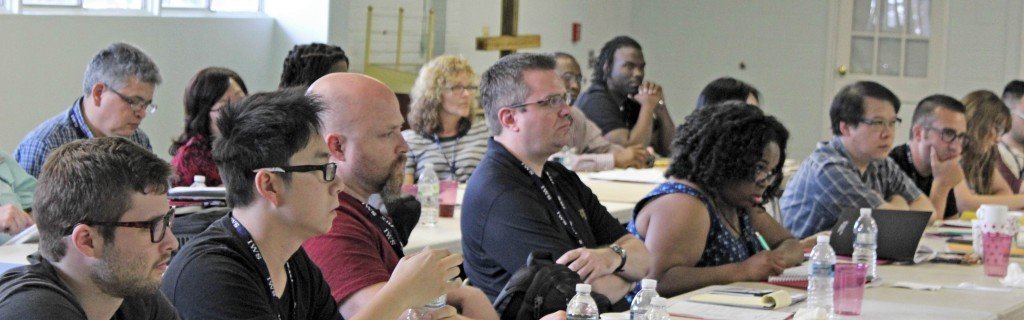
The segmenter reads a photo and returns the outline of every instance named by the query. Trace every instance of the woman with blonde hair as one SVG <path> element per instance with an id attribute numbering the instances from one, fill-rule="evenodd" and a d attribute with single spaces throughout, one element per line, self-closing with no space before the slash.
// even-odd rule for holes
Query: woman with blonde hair
<path id="1" fill-rule="evenodd" d="M 490 135 L 486 122 L 476 117 L 477 103 L 478 78 L 465 58 L 453 55 L 443 55 L 433 59 L 422 68 L 412 88 L 410 110 L 407 119 L 411 128 L 401 133 L 409 145 L 405 184 L 413 184 L 426 169 L 433 170 L 441 180 L 457 180 L 464 183 L 469 177 L 485 153 L 488 139 Z"/>
<path id="2" fill-rule="evenodd" d="M 961 163 L 965 179 L 954 188 L 958 210 L 975 210 L 982 204 L 999 204 L 1008 206 L 1011 210 L 1024 208 L 1024 195 L 1015 195 L 1006 181 L 996 170 L 999 155 L 997 145 L 1000 136 L 1009 130 L 1011 121 L 1008 109 L 1000 97 L 988 90 L 979 90 L 970 93 L 961 100 L 966 108 L 967 127 Z"/>

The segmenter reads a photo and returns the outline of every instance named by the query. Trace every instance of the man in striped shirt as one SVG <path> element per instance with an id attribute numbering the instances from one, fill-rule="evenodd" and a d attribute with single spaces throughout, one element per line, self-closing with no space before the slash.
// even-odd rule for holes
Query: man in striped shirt
<path id="1" fill-rule="evenodd" d="M 74 101 L 69 109 L 45 121 L 30 132 L 19 144 L 14 153 L 15 158 L 21 167 L 34 176 L 38 176 L 49 153 L 62 145 L 75 140 L 110 136 L 126 138 L 144 147 L 148 150 L 152 150 L 149 138 L 139 127 L 145 117 L 156 111 L 157 106 L 152 103 L 155 87 L 163 81 L 156 65 L 142 50 L 125 43 L 114 43 L 95 55 L 86 69 L 83 81 L 83 96 Z"/>

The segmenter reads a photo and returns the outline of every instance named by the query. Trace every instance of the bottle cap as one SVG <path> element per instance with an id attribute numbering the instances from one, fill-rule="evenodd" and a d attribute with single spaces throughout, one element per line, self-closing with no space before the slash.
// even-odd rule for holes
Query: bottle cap
<path id="1" fill-rule="evenodd" d="M 203 175 L 197 175 L 193 176 L 193 182 L 205 183 L 205 176 Z"/>
<path id="2" fill-rule="evenodd" d="M 591 291 L 591 285 L 583 283 L 579 283 L 581 284 L 576 284 L 576 291 L 579 293 L 590 293 Z"/>
<path id="3" fill-rule="evenodd" d="M 863 217 L 867 216 L 870 217 L 872 212 L 872 209 L 870 208 L 861 208 L 860 211 L 860 216 Z"/>
<path id="4" fill-rule="evenodd" d="M 830 240 L 830 236 L 828 235 L 819 235 L 816 237 L 818 245 L 823 243 L 828 244 Z"/>
<path id="5" fill-rule="evenodd" d="M 666 298 L 662 297 L 657 297 L 653 298 L 652 303 L 653 306 L 664 307 L 668 306 L 668 302 Z"/>
<path id="6" fill-rule="evenodd" d="M 641 282 L 641 288 L 644 289 L 655 289 L 657 286 L 657 280 L 653 279 L 643 279 Z"/>

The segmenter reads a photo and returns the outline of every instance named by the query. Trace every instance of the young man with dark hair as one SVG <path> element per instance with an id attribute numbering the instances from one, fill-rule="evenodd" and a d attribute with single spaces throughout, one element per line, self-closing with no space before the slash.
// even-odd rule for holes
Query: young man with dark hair
<path id="1" fill-rule="evenodd" d="M 930 201 L 901 170 L 893 160 L 888 158 L 897 125 L 902 121 L 897 116 L 900 104 L 899 100 L 890 90 L 875 82 L 863 81 L 843 87 L 834 98 L 829 112 L 834 137 L 830 141 L 822 142 L 802 164 L 787 186 L 780 201 L 784 217 L 784 225 L 796 236 L 801 239 L 832 228 L 844 210 L 855 210 L 859 208 L 906 209 L 935 212 Z"/>
<path id="2" fill-rule="evenodd" d="M 146 116 L 156 111 L 157 106 L 152 103 L 155 87 L 163 81 L 156 65 L 143 51 L 129 44 L 123 43 L 115 43 L 96 54 L 86 68 L 83 81 L 83 94 L 65 111 L 45 121 L 26 135 L 15 150 L 13 155 L 18 162 L 29 174 L 38 177 L 47 155 L 56 148 L 71 141 L 99 137 L 125 137 L 139 144 L 148 150 L 152 149 L 149 138 L 139 127 Z"/>
<path id="3" fill-rule="evenodd" d="M 644 81 L 646 63 L 640 44 L 628 36 L 619 36 L 606 43 L 602 48 L 594 69 L 591 86 L 580 97 L 576 104 L 602 131 L 609 141 L 624 146 L 638 145 L 643 147 L 652 146 L 657 154 L 667 155 L 674 135 L 675 126 L 666 106 L 661 86 L 649 81 Z"/>
<path id="4" fill-rule="evenodd" d="M 958 213 L 957 201 L 953 189 L 964 180 L 964 172 L 960 164 L 961 154 L 966 137 L 967 124 L 964 105 L 954 98 L 944 95 L 932 95 L 920 101 L 914 111 L 909 141 L 905 144 L 893 148 L 889 156 L 911 179 L 917 187 L 928 195 L 935 210 L 930 220 L 935 221 L 955 217 Z"/>
<path id="5" fill-rule="evenodd" d="M 1013 80 L 1006 85 L 1003 92 L 1002 98 L 1011 113 L 1011 129 L 1001 136 L 998 148 L 1000 156 L 1000 160 L 997 164 L 997 170 L 1005 180 L 1009 183 L 1010 187 L 1014 193 L 1021 193 L 1022 175 L 1024 172 L 1024 98 L 1024 81 L 1018 80 Z"/>
<path id="6" fill-rule="evenodd" d="M 465 266 L 467 276 L 493 300 L 515 272 L 526 265 L 527 258 L 533 251 L 545 251 L 557 258 L 556 262 L 567 266 L 613 302 L 625 301 L 624 296 L 633 288 L 632 284 L 646 276 L 651 265 L 648 251 L 638 239 L 633 236 L 604 208 L 576 174 L 557 163 L 545 161 L 568 143 L 571 121 L 567 92 L 555 71 L 555 62 L 550 55 L 528 54 L 514 54 L 503 58 L 482 74 L 480 99 L 494 135 L 488 146 L 488 150 L 468 183 L 462 210 L 463 251 L 467 262 Z"/>
<path id="7" fill-rule="evenodd" d="M 29 256 L 30 265 L 9 270 L 0 279 L 0 316 L 11 319 L 176 319 L 175 310 L 158 289 L 172 252 L 179 244 L 169 228 L 173 215 L 167 200 L 168 180 L 171 170 L 168 164 L 137 144 L 121 138 L 106 137 L 66 143 L 54 151 L 43 166 L 33 206 L 40 236 L 39 252 Z"/>
<path id="8" fill-rule="evenodd" d="M 184 319 L 338 319 L 340 315 L 322 274 L 300 247 L 305 240 L 328 231 L 336 214 L 337 196 L 343 189 L 342 181 L 336 178 L 336 165 L 329 161 L 329 150 L 320 135 L 321 125 L 319 118 L 322 108 L 319 101 L 295 89 L 254 95 L 223 111 L 218 123 L 222 136 L 215 142 L 214 157 L 225 183 L 232 212 L 212 225 L 182 248 L 167 271 L 162 289 Z M 408 263 L 398 267 L 395 273 L 404 277 L 385 288 L 386 293 L 363 312 L 350 319 L 378 319 L 395 318 L 410 305 L 422 304 L 456 286 L 445 282 L 458 274 L 457 261 L 448 261 L 435 252 L 428 251 L 408 259 Z"/>

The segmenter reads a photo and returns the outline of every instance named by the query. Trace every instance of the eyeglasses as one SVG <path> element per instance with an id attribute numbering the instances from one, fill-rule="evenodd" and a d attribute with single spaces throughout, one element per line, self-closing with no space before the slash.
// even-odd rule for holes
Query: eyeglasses
<path id="1" fill-rule="evenodd" d="M 779 176 L 779 172 L 772 169 L 773 168 L 768 168 L 762 165 L 757 165 L 755 173 L 754 180 L 757 185 L 769 185 L 774 182 L 777 177 Z"/>
<path id="2" fill-rule="evenodd" d="M 936 131 L 940 133 L 941 140 L 948 143 L 958 140 L 962 143 L 964 143 L 969 140 L 969 138 L 966 132 L 957 133 L 956 130 L 949 128 L 937 128 L 929 126 L 923 127 L 927 130 Z"/>
<path id="3" fill-rule="evenodd" d="M 110 91 L 114 93 L 127 103 L 132 110 L 136 112 L 141 110 L 145 110 L 148 114 L 154 114 L 158 108 L 157 105 L 152 103 L 152 100 L 146 101 L 141 99 L 137 97 L 128 97 L 114 89 L 108 85 L 105 87 Z"/>
<path id="4" fill-rule="evenodd" d="M 468 85 L 470 86 L 455 85 L 457 86 L 451 86 L 445 87 L 446 90 L 453 93 L 475 93 L 480 88 L 477 86 Z"/>
<path id="5" fill-rule="evenodd" d="M 581 74 L 577 74 L 566 72 L 568 73 L 563 73 L 560 77 L 563 81 L 564 82 L 569 83 L 574 81 L 582 87 L 583 85 L 584 87 L 584 80 Z"/>
<path id="6" fill-rule="evenodd" d="M 520 108 L 525 107 L 531 104 L 537 104 L 545 109 L 552 109 L 566 105 L 570 105 L 572 97 L 569 93 L 562 93 L 549 96 L 545 99 L 529 102 L 525 102 L 509 106 L 507 108 Z"/>
<path id="7" fill-rule="evenodd" d="M 322 165 L 306 165 L 292 166 L 270 167 L 253 170 L 254 173 L 263 170 L 271 172 L 285 173 L 294 172 L 303 172 L 322 171 L 324 180 L 327 182 L 335 181 L 337 165 L 331 161 Z"/>
<path id="8" fill-rule="evenodd" d="M 143 229 L 149 229 L 152 243 L 158 243 L 162 241 L 166 235 L 166 231 L 172 224 L 174 216 L 174 208 L 170 208 L 164 215 L 148 221 L 112 222 L 101 222 L 84 219 L 78 223 L 91 226 L 100 226 L 125 227 Z M 73 225 L 65 234 L 66 235 L 70 234 L 74 227 Z"/>
<path id="9" fill-rule="evenodd" d="M 859 122 L 869 126 L 873 129 L 878 130 L 885 128 L 891 129 L 895 129 L 898 125 L 902 123 L 902 119 L 898 117 L 892 120 L 874 119 L 863 119 Z"/>

